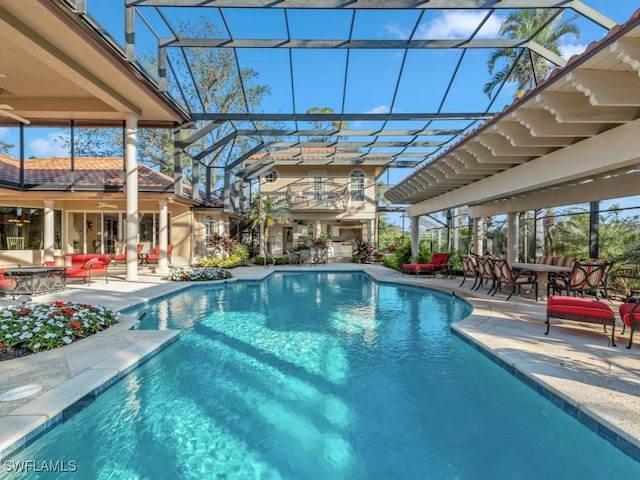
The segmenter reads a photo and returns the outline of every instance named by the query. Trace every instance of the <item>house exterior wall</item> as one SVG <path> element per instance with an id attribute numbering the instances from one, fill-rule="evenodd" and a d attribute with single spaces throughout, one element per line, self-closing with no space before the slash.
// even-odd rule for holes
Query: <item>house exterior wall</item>
<path id="1" fill-rule="evenodd" d="M 379 167 L 365 166 L 346 166 L 316 165 L 300 166 L 276 165 L 270 170 L 277 174 L 275 181 L 268 181 L 269 171 L 260 178 L 260 193 L 266 195 L 275 195 L 281 200 L 283 208 L 289 211 L 290 221 L 276 224 L 271 227 L 269 234 L 270 254 L 279 255 L 301 243 L 311 239 L 315 228 L 320 225 L 320 236 L 328 238 L 332 241 L 332 251 L 335 256 L 351 256 L 351 244 L 357 237 L 374 242 L 374 227 L 377 217 L 377 207 L 375 191 L 375 181 L 379 172 Z M 361 172 L 364 176 L 364 200 L 352 200 L 350 190 L 351 175 L 355 172 Z M 344 202 L 332 200 L 340 196 L 343 191 L 346 197 Z M 291 238 L 285 238 L 286 227 L 291 227 Z M 321 188 L 314 182 L 314 177 L 320 177 Z M 316 195 L 319 188 L 325 193 L 321 196 Z"/>

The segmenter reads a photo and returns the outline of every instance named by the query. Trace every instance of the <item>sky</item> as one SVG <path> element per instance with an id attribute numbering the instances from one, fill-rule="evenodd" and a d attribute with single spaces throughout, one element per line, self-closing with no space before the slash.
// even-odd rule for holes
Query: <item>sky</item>
<path id="1" fill-rule="evenodd" d="M 238 62 L 242 68 L 251 68 L 259 73 L 259 83 L 269 85 L 271 93 L 255 111 L 274 113 L 304 112 L 311 107 L 331 107 L 337 112 L 361 113 L 460 112 L 495 112 L 512 102 L 516 86 L 508 84 L 492 102 L 481 91 L 488 78 L 486 63 L 489 51 L 485 49 L 468 49 L 454 81 L 449 87 L 449 82 L 456 67 L 461 51 L 431 49 L 413 50 L 318 49 L 276 50 L 247 48 L 237 50 Z M 432 10 L 418 11 L 370 10 L 353 12 L 348 9 L 330 11 L 283 9 L 252 10 L 203 8 L 165 8 L 161 10 L 174 25 L 181 21 L 196 21 L 202 14 L 235 39 L 348 39 L 352 23 L 351 39 L 398 40 L 417 39 L 468 39 L 488 11 Z M 57 129 L 25 128 L 26 157 L 69 156 L 63 142 L 69 131 Z M 124 0 L 87 0 L 87 11 L 122 46 L 124 39 Z M 147 6 L 141 9 L 144 18 L 138 16 L 136 26 L 136 55 L 157 52 L 155 36 L 168 37 L 171 33 L 156 10 Z M 561 44 L 562 55 L 565 59 L 584 50 L 589 43 L 604 37 L 606 30 L 583 18 L 573 20 L 581 32 L 581 39 L 563 38 Z M 585 4 L 619 23 L 625 22 L 640 5 L 633 0 L 583 0 Z M 498 38 L 501 23 L 508 11 L 496 10 L 476 34 L 477 39 Z M 395 169 L 381 179 L 394 185 L 411 173 L 411 169 Z M 17 128 L 0 128 L 0 141 L 17 144 Z M 469 128 L 469 122 L 435 121 L 429 128 Z M 348 126 L 353 129 L 379 129 L 382 122 L 352 122 Z M 425 123 L 395 122 L 386 128 L 421 128 Z M 178 66 L 180 62 L 179 50 L 173 49 L 169 56 Z M 415 149 L 417 155 L 431 153 L 434 149 Z M 566 11 L 562 20 L 570 20 L 572 13 Z"/>

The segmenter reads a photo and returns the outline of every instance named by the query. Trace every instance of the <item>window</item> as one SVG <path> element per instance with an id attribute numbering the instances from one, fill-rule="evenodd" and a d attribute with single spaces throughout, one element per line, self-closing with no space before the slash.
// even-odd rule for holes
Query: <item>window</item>
<path id="1" fill-rule="evenodd" d="M 354 201 L 365 201 L 365 195 L 364 193 L 365 189 L 364 174 L 361 172 L 357 171 L 350 174 L 350 182 L 349 187 L 350 199 Z"/>
<path id="2" fill-rule="evenodd" d="M 276 171 L 272 170 L 268 170 L 264 175 L 263 177 L 266 183 L 272 183 L 274 182 L 278 179 L 278 175 Z"/>

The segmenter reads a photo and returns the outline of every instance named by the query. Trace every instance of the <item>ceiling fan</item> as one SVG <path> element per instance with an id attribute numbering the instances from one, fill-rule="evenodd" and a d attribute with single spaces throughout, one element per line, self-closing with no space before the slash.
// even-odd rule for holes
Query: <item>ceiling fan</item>
<path id="1" fill-rule="evenodd" d="M 6 104 L 0 104 L 0 116 L 2 116 L 14 119 L 22 123 L 27 124 L 31 124 L 30 120 L 28 120 L 18 115 L 11 112 L 13 109 L 12 107 Z"/>
<path id="2" fill-rule="evenodd" d="M 5 104 L 0 104 L 0 116 L 14 119 L 22 123 L 27 124 L 31 124 L 30 120 L 24 118 L 12 112 L 13 108 L 9 105 Z M 0 72 L 0 78 L 4 78 L 6 76 Z"/>
<path id="3" fill-rule="evenodd" d="M 102 209 L 106 208 L 110 208 L 114 209 L 119 207 L 118 206 L 114 204 L 109 204 L 105 202 L 99 202 L 98 204 L 98 208 Z"/>

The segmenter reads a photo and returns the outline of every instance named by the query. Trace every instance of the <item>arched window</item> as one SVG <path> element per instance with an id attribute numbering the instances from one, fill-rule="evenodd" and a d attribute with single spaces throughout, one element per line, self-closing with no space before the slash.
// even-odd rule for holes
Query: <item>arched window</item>
<path id="1" fill-rule="evenodd" d="M 278 178 L 278 175 L 276 171 L 272 170 L 267 170 L 263 176 L 265 182 L 271 183 L 275 182 Z"/>
<path id="2" fill-rule="evenodd" d="M 350 199 L 354 201 L 365 201 L 365 188 L 364 175 L 361 171 L 358 171 L 351 173 L 350 178 L 349 191 L 350 195 Z"/>

